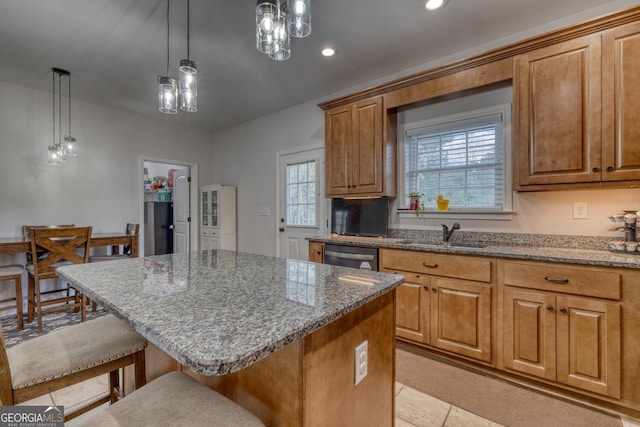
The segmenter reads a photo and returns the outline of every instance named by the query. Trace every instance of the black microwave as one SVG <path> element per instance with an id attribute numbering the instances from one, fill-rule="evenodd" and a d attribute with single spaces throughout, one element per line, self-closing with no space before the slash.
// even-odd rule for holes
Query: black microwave
<path id="1" fill-rule="evenodd" d="M 356 199 L 332 199 L 331 206 L 331 233 L 343 235 L 364 236 L 386 236 L 388 232 L 388 218 L 389 200 L 386 196 L 382 198 Z"/>

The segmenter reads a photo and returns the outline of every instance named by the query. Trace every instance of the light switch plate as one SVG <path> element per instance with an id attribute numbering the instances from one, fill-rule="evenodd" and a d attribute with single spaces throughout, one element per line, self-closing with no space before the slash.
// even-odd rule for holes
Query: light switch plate
<path id="1" fill-rule="evenodd" d="M 269 216 L 270 214 L 270 208 L 268 207 L 263 206 L 258 208 L 258 215 L 261 216 Z"/>
<path id="2" fill-rule="evenodd" d="M 355 348 L 355 385 L 357 385 L 367 376 L 368 370 L 368 341 L 365 341 Z"/>

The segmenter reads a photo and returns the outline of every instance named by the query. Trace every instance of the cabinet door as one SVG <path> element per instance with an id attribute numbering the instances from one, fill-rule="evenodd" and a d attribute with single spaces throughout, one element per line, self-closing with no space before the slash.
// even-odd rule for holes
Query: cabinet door
<path id="1" fill-rule="evenodd" d="M 519 185 L 576 183 L 581 182 L 599 182 L 601 177 L 601 92 L 601 36 L 597 34 L 575 39 L 540 49 L 518 56 L 515 63 L 515 78 L 517 118 L 516 142 L 518 153 Z"/>
<path id="2" fill-rule="evenodd" d="M 354 104 L 352 112 L 352 136 L 350 158 L 352 174 L 351 185 L 351 193 L 362 194 L 383 193 L 383 138 L 382 134 L 383 114 L 383 107 L 382 96 L 372 98 L 360 101 Z"/>
<path id="3" fill-rule="evenodd" d="M 430 301 L 431 309 L 430 344 L 435 347 L 486 362 L 491 362 L 491 287 L 470 282 L 431 278 L 431 296 Z"/>
<path id="4" fill-rule="evenodd" d="M 558 296 L 556 298 L 558 309 L 556 314 L 557 318 L 557 380 L 562 383 L 593 392 L 613 397 L 620 398 L 620 388 L 621 384 L 620 373 L 620 304 Z"/>
<path id="5" fill-rule="evenodd" d="M 425 276 L 417 275 L 415 273 L 393 272 L 396 274 L 401 274 L 405 276 L 405 283 L 396 288 L 396 336 L 419 342 L 429 344 L 429 278 Z"/>
<path id="6" fill-rule="evenodd" d="M 352 138 L 352 121 L 351 106 L 348 105 L 329 110 L 325 114 L 325 176 L 326 186 L 325 190 L 328 197 L 344 195 L 350 193 L 350 177 L 349 154 Z"/>
<path id="7" fill-rule="evenodd" d="M 315 242 L 309 242 L 309 262 L 323 263 L 324 245 L 323 243 Z"/>
<path id="8" fill-rule="evenodd" d="M 502 323 L 504 364 L 506 368 L 553 381 L 556 381 L 556 343 L 555 296 L 537 292 L 505 289 L 503 293 L 503 316 Z"/>
<path id="9" fill-rule="evenodd" d="M 640 117 L 640 77 L 638 73 L 640 66 L 640 23 L 636 22 L 607 31 L 603 33 L 602 57 L 603 75 L 602 87 L 603 141 L 603 179 L 607 181 L 630 180 L 640 180 L 640 126 L 638 126 L 638 117 Z"/>
<path id="10" fill-rule="evenodd" d="M 210 250 L 214 249 L 214 240 L 215 238 L 208 236 L 201 236 L 201 250 Z"/>

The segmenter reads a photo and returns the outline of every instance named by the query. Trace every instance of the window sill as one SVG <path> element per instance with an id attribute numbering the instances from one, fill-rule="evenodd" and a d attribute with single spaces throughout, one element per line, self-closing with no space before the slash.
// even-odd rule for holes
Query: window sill
<path id="1" fill-rule="evenodd" d="M 429 210 L 421 210 L 416 214 L 416 210 L 402 209 L 397 209 L 397 213 L 400 218 L 422 218 L 445 219 L 476 220 L 487 220 L 508 221 L 513 219 L 514 211 L 497 211 L 475 210 L 461 210 L 451 209 L 447 211 Z"/>

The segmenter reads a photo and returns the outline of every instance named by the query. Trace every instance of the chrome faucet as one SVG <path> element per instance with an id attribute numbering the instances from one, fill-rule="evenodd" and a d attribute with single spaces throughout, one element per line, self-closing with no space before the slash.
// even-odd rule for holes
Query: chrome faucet
<path id="1" fill-rule="evenodd" d="M 443 242 L 447 247 L 449 243 L 449 241 L 455 230 L 461 229 L 460 228 L 460 224 L 456 222 L 452 226 L 450 230 L 446 225 L 442 224 L 443 230 Z"/>

